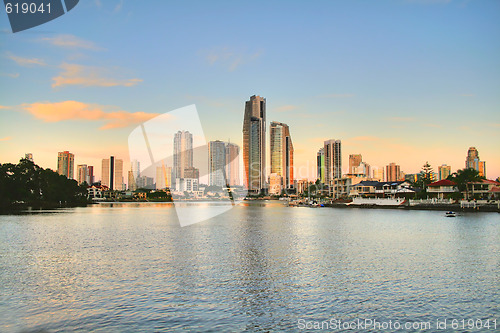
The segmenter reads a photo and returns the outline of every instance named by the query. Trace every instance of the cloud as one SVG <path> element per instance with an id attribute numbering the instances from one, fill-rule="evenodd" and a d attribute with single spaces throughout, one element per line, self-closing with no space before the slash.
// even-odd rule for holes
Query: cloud
<path id="1" fill-rule="evenodd" d="M 411 117 L 388 117 L 385 119 L 390 121 L 397 122 L 411 122 L 415 121 L 415 118 Z"/>
<path id="2" fill-rule="evenodd" d="M 10 107 L 6 106 L 0 105 L 0 109 L 10 109 Z"/>
<path id="3" fill-rule="evenodd" d="M 136 112 L 130 112 L 119 110 L 105 111 L 111 107 L 89 104 L 71 100 L 55 103 L 46 102 L 42 103 L 24 104 L 21 106 L 36 118 L 48 122 L 58 122 L 68 120 L 103 121 L 106 123 L 100 129 L 104 130 L 108 129 L 121 128 L 142 123 L 158 115 L 154 113 Z"/>
<path id="4" fill-rule="evenodd" d="M 225 67 L 230 71 L 234 71 L 240 66 L 251 62 L 255 60 L 261 56 L 263 52 L 259 51 L 253 53 L 249 53 L 234 51 L 227 47 L 222 48 L 216 48 L 209 51 L 205 53 L 205 57 L 210 65 L 220 64 Z"/>
<path id="5" fill-rule="evenodd" d="M 21 75 L 18 73 L 0 73 L 0 76 L 3 76 L 13 78 L 17 78 Z"/>
<path id="6" fill-rule="evenodd" d="M 350 98 L 355 96 L 355 94 L 339 94 L 331 93 L 333 94 L 328 94 L 320 96 L 320 97 L 325 98 Z"/>
<path id="7" fill-rule="evenodd" d="M 8 136 L 9 137 L 0 138 L 0 141 L 8 141 L 12 139 L 12 137 Z"/>
<path id="8" fill-rule="evenodd" d="M 123 0 L 119 0 L 121 1 L 115 6 L 113 11 L 114 13 L 118 12 L 122 9 L 123 5 L 124 0 L 123 2 Z"/>
<path id="9" fill-rule="evenodd" d="M 293 105 L 285 105 L 283 106 L 278 107 L 274 110 L 277 112 L 284 112 L 293 110 L 298 108 L 297 106 Z"/>
<path id="10" fill-rule="evenodd" d="M 19 65 L 25 67 L 29 67 L 37 65 L 41 66 L 45 66 L 46 64 L 42 59 L 34 58 L 25 58 L 13 55 L 14 54 L 8 53 L 7 56 L 10 59 L 14 61 Z"/>
<path id="11" fill-rule="evenodd" d="M 67 34 L 61 34 L 63 35 L 58 35 L 54 37 L 45 37 L 40 40 L 48 42 L 51 44 L 60 47 L 74 49 L 101 50 L 95 43 L 81 39 L 73 35 Z"/>
<path id="12" fill-rule="evenodd" d="M 52 88 L 68 85 L 95 86 L 105 87 L 122 86 L 131 87 L 143 81 L 142 79 L 118 79 L 103 77 L 100 74 L 107 71 L 102 68 L 92 67 L 74 64 L 63 63 L 60 67 L 64 70 L 57 76 L 52 78 L 53 81 Z"/>

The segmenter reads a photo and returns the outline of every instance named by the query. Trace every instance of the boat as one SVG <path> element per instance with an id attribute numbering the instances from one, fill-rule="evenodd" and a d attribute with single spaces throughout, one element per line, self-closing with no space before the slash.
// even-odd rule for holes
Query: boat
<path id="1" fill-rule="evenodd" d="M 455 212 L 449 211 L 445 213 L 445 216 L 448 217 L 456 217 L 456 216 Z"/>

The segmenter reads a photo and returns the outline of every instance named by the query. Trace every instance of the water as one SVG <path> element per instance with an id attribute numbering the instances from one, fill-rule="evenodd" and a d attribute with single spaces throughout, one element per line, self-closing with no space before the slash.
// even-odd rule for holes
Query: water
<path id="1" fill-rule="evenodd" d="M 254 203 L 237 207 L 222 215 L 201 223 L 180 228 L 172 204 L 114 204 L 23 215 L 0 215 L 0 332 L 65 332 L 210 331 L 214 332 L 257 331 L 298 331 L 300 324 L 334 320 L 347 321 L 366 319 L 405 323 L 431 322 L 432 328 L 427 331 L 436 331 L 436 320 L 448 318 L 447 331 L 468 331 L 464 329 L 451 329 L 450 319 L 497 320 L 497 331 L 500 326 L 499 303 L 500 213 L 465 214 L 454 218 L 445 218 L 443 212 L 284 207 L 279 203 Z"/>

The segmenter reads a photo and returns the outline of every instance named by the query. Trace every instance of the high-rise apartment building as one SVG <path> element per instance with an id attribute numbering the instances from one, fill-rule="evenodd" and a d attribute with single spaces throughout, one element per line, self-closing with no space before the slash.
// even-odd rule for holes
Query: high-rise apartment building
<path id="1" fill-rule="evenodd" d="M 222 141 L 217 140 L 215 141 L 209 141 L 209 185 L 215 186 L 226 187 L 226 144 Z"/>
<path id="2" fill-rule="evenodd" d="M 87 182 L 88 185 L 88 168 L 86 164 L 80 164 L 82 165 L 77 165 L 77 181 L 79 185 L 85 183 L 83 182 Z"/>
<path id="3" fill-rule="evenodd" d="M 372 172 L 372 176 L 373 180 L 380 181 L 384 181 L 385 177 L 384 176 L 384 169 L 383 167 L 381 168 L 373 168 Z"/>
<path id="4" fill-rule="evenodd" d="M 360 154 L 350 154 L 349 157 L 349 174 L 354 174 L 356 173 L 354 168 L 359 167 L 361 162 L 362 162 L 362 155 Z"/>
<path id="5" fill-rule="evenodd" d="M 321 148 L 317 153 L 316 166 L 317 164 L 317 180 L 318 178 L 323 185 L 325 182 L 325 159 L 324 148 Z"/>
<path id="6" fill-rule="evenodd" d="M 73 154 L 68 151 L 64 151 L 62 152 L 58 152 L 58 156 L 57 171 L 58 174 L 66 176 L 69 179 L 74 179 L 74 154 Z"/>
<path id="7" fill-rule="evenodd" d="M 470 147 L 467 154 L 465 165 L 466 168 L 471 168 L 478 171 L 480 176 L 485 177 L 486 177 L 486 168 L 485 161 L 480 161 L 478 150 L 474 147 Z"/>
<path id="8" fill-rule="evenodd" d="M 400 166 L 395 163 L 390 163 L 390 164 L 386 166 L 386 181 L 389 182 L 395 182 L 401 179 L 402 174 L 401 173 Z M 403 178 L 404 180 L 404 175 Z"/>
<path id="9" fill-rule="evenodd" d="M 226 145 L 226 182 L 231 186 L 237 186 L 241 185 L 240 180 L 240 176 L 239 157 L 240 149 L 238 145 L 228 142 Z"/>
<path id="10" fill-rule="evenodd" d="M 89 166 L 91 165 L 87 166 L 87 172 L 88 182 L 87 180 L 88 185 L 92 185 L 95 181 L 94 172 L 94 166 Z"/>
<path id="11" fill-rule="evenodd" d="M 174 135 L 173 170 L 173 179 L 180 178 L 185 178 L 185 170 L 193 167 L 193 135 L 188 131 L 179 131 Z"/>
<path id="12" fill-rule="evenodd" d="M 294 183 L 293 172 L 293 155 L 294 151 L 291 137 L 288 125 L 278 122 L 271 122 L 270 127 L 270 140 L 271 174 L 275 174 L 283 178 L 282 184 L 284 188 L 292 188 Z"/>
<path id="13" fill-rule="evenodd" d="M 168 188 L 172 187 L 171 186 L 171 178 L 172 168 L 170 167 L 166 167 L 163 163 L 160 167 L 156 167 L 156 189 L 158 190 Z"/>
<path id="14" fill-rule="evenodd" d="M 78 184 L 82 184 L 86 181 L 87 185 L 92 185 L 94 182 L 94 177 L 93 166 L 88 166 L 85 164 L 81 164 L 83 165 L 77 165 L 77 180 Z"/>
<path id="15" fill-rule="evenodd" d="M 253 95 L 245 104 L 245 110 L 243 128 L 243 153 L 245 184 L 250 194 L 258 194 L 265 190 L 266 174 L 265 168 L 266 164 L 265 156 L 266 154 L 265 144 L 266 132 L 266 99 L 259 96 Z"/>
<path id="16" fill-rule="evenodd" d="M 445 164 L 438 166 L 438 180 L 442 180 L 447 179 L 447 178 L 451 173 L 451 166 L 449 166 Z"/>
<path id="17" fill-rule="evenodd" d="M 28 161 L 34 162 L 33 158 L 33 154 L 31 153 L 26 153 L 25 155 L 25 159 L 30 160 Z"/>
<path id="18" fill-rule="evenodd" d="M 109 156 L 111 158 L 102 160 L 102 179 L 101 184 L 109 187 L 110 190 L 123 190 L 123 159 L 117 159 L 113 156 Z"/>
<path id="19" fill-rule="evenodd" d="M 341 140 L 336 140 L 332 139 L 324 142 L 325 166 L 325 182 L 329 184 L 329 182 L 337 178 L 341 178 L 342 174 L 341 146 Z"/>

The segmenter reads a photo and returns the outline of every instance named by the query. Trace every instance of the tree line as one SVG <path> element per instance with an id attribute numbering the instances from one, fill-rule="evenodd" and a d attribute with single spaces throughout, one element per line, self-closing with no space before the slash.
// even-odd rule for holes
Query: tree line
<path id="1" fill-rule="evenodd" d="M 0 208 L 9 208 L 17 206 L 47 207 L 68 206 L 73 206 L 87 203 L 87 188 L 86 184 L 79 186 L 77 182 L 49 169 L 44 169 L 27 159 L 21 159 L 18 164 L 14 164 L 10 163 L 0 164 Z"/>

